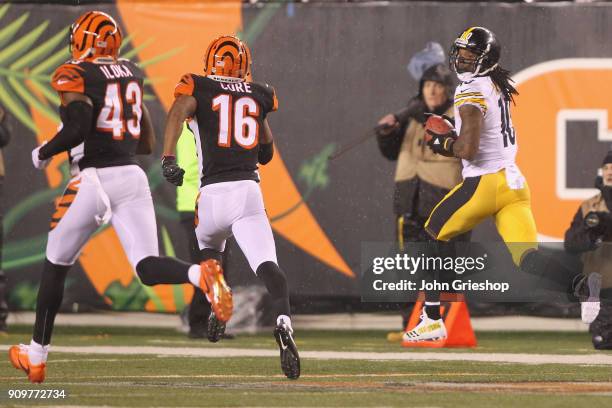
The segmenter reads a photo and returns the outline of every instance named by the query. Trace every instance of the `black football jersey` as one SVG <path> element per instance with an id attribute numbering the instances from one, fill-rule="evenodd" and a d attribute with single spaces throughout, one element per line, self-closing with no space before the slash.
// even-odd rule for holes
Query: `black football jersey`
<path id="1" fill-rule="evenodd" d="M 90 130 L 85 136 L 82 144 L 72 149 L 68 154 L 73 165 L 76 161 L 81 170 L 88 167 L 105 167 L 135 164 L 134 158 L 140 135 L 142 112 L 144 74 L 132 61 L 121 59 L 117 60 L 100 58 L 95 61 L 72 60 L 60 66 L 55 72 L 52 78 L 52 87 L 59 92 L 74 92 L 84 94 L 90 98 L 93 104 L 93 117 Z M 62 122 L 66 119 L 64 105 L 59 109 Z"/>
<path id="2" fill-rule="evenodd" d="M 197 109 L 194 118 L 189 122 L 189 126 L 195 137 L 201 173 L 201 185 L 230 181 L 245 180 L 259 181 L 258 172 L 259 135 L 263 130 L 263 123 L 268 113 L 277 109 L 278 104 L 274 89 L 266 84 L 247 82 L 232 83 L 214 80 L 208 77 L 188 73 L 182 77 L 175 89 L 175 97 L 182 95 L 192 95 L 197 100 Z"/>

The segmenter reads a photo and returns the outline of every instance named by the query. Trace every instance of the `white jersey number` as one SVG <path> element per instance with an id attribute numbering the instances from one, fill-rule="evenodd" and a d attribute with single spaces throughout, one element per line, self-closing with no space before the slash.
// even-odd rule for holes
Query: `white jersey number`
<path id="1" fill-rule="evenodd" d="M 246 149 L 251 149 L 257 145 L 258 139 L 259 126 L 256 119 L 259 115 L 259 107 L 255 100 L 250 97 L 246 96 L 240 98 L 234 103 L 232 103 L 232 96 L 228 94 L 221 94 L 212 99 L 212 110 L 219 113 L 219 131 L 217 144 L 222 147 L 231 147 L 232 128 L 233 130 L 233 139 L 242 147 Z"/>
<path id="2" fill-rule="evenodd" d="M 126 127 L 133 138 L 138 139 L 140 136 L 140 126 L 142 115 L 142 90 L 137 82 L 132 81 L 127 85 L 125 93 L 125 101 L 131 106 L 133 117 L 126 121 L 123 117 L 123 107 L 122 100 L 120 96 L 120 85 L 116 83 L 107 84 L 105 95 L 105 105 L 100 111 L 97 119 L 96 126 L 98 131 L 113 133 L 113 139 L 118 140 L 123 140 Z"/>

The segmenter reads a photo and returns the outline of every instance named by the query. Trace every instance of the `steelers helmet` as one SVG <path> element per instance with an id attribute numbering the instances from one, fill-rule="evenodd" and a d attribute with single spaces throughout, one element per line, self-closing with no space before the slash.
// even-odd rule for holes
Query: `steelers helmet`
<path id="1" fill-rule="evenodd" d="M 204 61 L 205 65 L 204 70 L 207 76 L 211 76 L 215 79 L 227 80 L 235 82 L 249 80 L 251 75 L 251 56 L 250 51 L 247 45 L 237 37 L 232 35 L 225 35 L 217 38 L 210 43 L 206 52 Z"/>
<path id="2" fill-rule="evenodd" d="M 72 58 L 79 60 L 104 56 L 108 56 L 117 59 L 122 40 L 122 33 L 116 21 L 109 15 L 103 12 L 97 11 L 91 11 L 82 15 L 71 25 L 69 43 Z"/>
<path id="3" fill-rule="evenodd" d="M 488 74 L 498 66 L 501 52 L 501 46 L 494 33 L 488 29 L 483 27 L 470 27 L 462 32 L 454 41 L 451 47 L 449 58 L 449 63 L 450 67 L 458 76 L 462 81 L 468 80 L 478 76 L 484 76 Z M 459 56 L 459 49 L 466 49 L 476 54 L 475 60 L 466 60 Z M 471 71 L 462 71 L 458 69 L 458 62 L 472 62 L 472 67 Z"/>

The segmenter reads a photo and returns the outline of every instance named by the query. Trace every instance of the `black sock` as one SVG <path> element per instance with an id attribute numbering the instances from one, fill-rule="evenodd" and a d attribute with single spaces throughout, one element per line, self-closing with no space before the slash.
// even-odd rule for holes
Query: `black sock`
<path id="1" fill-rule="evenodd" d="M 209 260 L 207 259 L 212 259 L 216 260 L 220 263 L 224 263 L 227 261 L 224 257 L 225 251 L 224 252 L 220 252 L 213 249 L 207 248 L 206 248 L 200 251 L 200 257 L 202 261 Z"/>
<path id="2" fill-rule="evenodd" d="M 177 284 L 190 283 L 188 276 L 188 270 L 193 265 L 175 258 L 157 256 L 148 256 L 137 263 L 136 270 L 138 275 L 142 283 L 149 286 L 160 284 Z"/>
<path id="3" fill-rule="evenodd" d="M 430 319 L 437 320 L 441 318 L 440 309 L 440 304 L 438 301 L 437 304 L 427 304 L 427 301 L 424 307 L 424 308 L 427 315 Z"/>
<path id="4" fill-rule="evenodd" d="M 49 344 L 51 339 L 55 319 L 62 302 L 64 289 L 65 279 L 70 266 L 55 265 L 46 259 L 44 265 L 37 298 L 36 313 L 36 317 L 34 326 L 33 341 L 44 346 Z"/>
<path id="5" fill-rule="evenodd" d="M 261 264 L 257 269 L 256 274 L 264 283 L 268 291 L 273 296 L 273 309 L 277 316 L 282 315 L 290 316 L 290 307 L 288 285 L 286 275 L 275 262 L 268 261 Z"/>
<path id="6" fill-rule="evenodd" d="M 202 290 L 198 287 L 194 287 L 194 293 L 189 307 L 188 318 L 189 325 L 191 329 L 205 328 L 211 311 L 211 306 Z"/>
<path id="7" fill-rule="evenodd" d="M 559 262 L 553 258 L 543 253 L 539 250 L 537 250 L 526 253 L 521 260 L 520 267 L 522 271 L 542 278 L 560 285 L 563 287 L 570 289 L 573 281 L 575 277 L 579 272 L 564 266 Z"/>

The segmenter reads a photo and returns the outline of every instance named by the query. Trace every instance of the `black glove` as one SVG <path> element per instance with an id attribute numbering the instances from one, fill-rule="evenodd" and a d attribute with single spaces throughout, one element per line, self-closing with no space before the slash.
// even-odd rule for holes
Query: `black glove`
<path id="1" fill-rule="evenodd" d="M 427 129 L 426 133 L 432 137 L 427 141 L 427 144 L 434 153 L 442 155 L 448 157 L 454 157 L 453 146 L 457 138 L 456 130 L 453 127 L 449 132 L 442 134 L 436 133 L 431 130 Z M 442 118 L 449 122 L 450 124 L 454 126 L 454 120 L 446 115 L 442 115 Z M 428 113 L 424 114 L 427 117 L 434 114 Z"/>
<path id="2" fill-rule="evenodd" d="M 177 186 L 181 186 L 183 183 L 183 178 L 185 171 L 176 164 L 176 158 L 173 156 L 162 156 L 162 172 L 167 181 Z"/>

